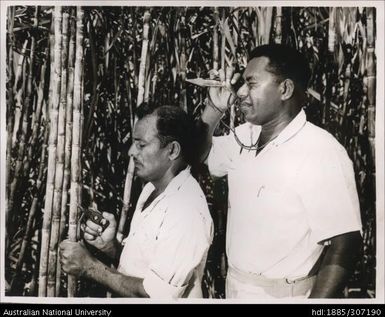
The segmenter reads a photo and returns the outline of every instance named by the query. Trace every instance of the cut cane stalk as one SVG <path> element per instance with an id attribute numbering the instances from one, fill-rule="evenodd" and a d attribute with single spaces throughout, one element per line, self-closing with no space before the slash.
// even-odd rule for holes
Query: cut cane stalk
<path id="1" fill-rule="evenodd" d="M 215 80 L 210 79 L 196 78 L 194 79 L 186 79 L 186 82 L 202 87 L 226 87 L 226 82 L 223 81 L 223 82 Z"/>

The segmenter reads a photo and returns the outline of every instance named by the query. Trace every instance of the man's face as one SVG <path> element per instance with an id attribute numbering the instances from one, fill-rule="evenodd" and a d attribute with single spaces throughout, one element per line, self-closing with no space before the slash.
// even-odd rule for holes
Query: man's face
<path id="1" fill-rule="evenodd" d="M 276 76 L 267 70 L 265 69 L 270 60 L 266 57 L 258 57 L 251 60 L 248 64 L 243 75 L 245 83 L 237 92 L 238 97 L 241 99 L 240 108 L 245 117 L 245 120 L 256 125 L 263 125 L 275 119 L 281 110 L 281 102 L 279 88 L 279 83 Z"/>
<path id="2" fill-rule="evenodd" d="M 134 129 L 133 137 L 134 141 L 129 150 L 129 155 L 132 155 L 135 163 L 135 170 L 138 176 L 143 180 L 153 182 L 161 179 L 164 175 L 166 171 L 170 166 L 171 162 L 169 159 L 169 150 L 168 146 L 162 147 L 158 135 L 156 124 L 157 116 L 151 115 L 145 117 L 137 122 Z"/>

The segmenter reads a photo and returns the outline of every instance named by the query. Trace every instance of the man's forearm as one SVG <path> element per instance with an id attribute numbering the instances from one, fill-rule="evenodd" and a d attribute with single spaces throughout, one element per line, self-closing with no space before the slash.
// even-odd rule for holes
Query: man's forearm
<path id="1" fill-rule="evenodd" d="M 327 265 L 323 267 L 318 271 L 316 282 L 309 297 L 310 298 L 333 298 L 338 297 L 338 293 L 342 290 L 348 277 L 350 272 L 344 268 L 338 265 Z"/>
<path id="2" fill-rule="evenodd" d="M 115 239 L 114 240 L 107 244 L 106 246 L 99 250 L 102 252 L 110 258 L 115 261 L 118 261 L 121 251 L 122 247 L 120 243 Z"/>
<path id="3" fill-rule="evenodd" d="M 223 114 L 223 113 L 213 107 L 206 105 L 201 117 L 200 121 L 197 123 L 200 136 L 200 161 L 204 161 L 207 157 L 212 145 L 212 139 L 215 129 L 219 122 Z"/>
<path id="4" fill-rule="evenodd" d="M 124 275 L 120 273 L 116 270 L 109 267 L 105 265 L 101 262 L 95 259 L 93 259 L 92 263 L 85 273 L 85 277 L 93 280 L 107 287 L 117 294 L 123 297 L 149 297 L 145 291 L 143 285 L 143 279 L 138 278 Z"/>
<path id="5" fill-rule="evenodd" d="M 328 248 L 322 261 L 315 284 L 309 297 L 312 298 L 335 298 L 341 292 L 354 268 L 356 257 L 360 249 L 361 241 L 360 233 L 358 232 L 352 232 L 337 236 L 331 239 L 331 244 Z"/>

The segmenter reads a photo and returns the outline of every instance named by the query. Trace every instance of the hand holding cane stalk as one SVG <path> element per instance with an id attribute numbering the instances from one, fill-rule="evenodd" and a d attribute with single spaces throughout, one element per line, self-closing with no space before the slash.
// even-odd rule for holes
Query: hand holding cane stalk
<path id="1" fill-rule="evenodd" d="M 215 109 L 223 114 L 235 101 L 237 97 L 236 91 L 233 86 L 236 84 L 241 76 L 241 74 L 239 73 L 234 74 L 234 67 L 228 66 L 225 73 L 222 68 L 218 71 L 214 70 L 210 70 L 209 73 L 210 79 L 197 78 L 193 79 L 186 79 L 186 82 L 202 87 L 209 87 L 209 94 L 208 99 L 210 107 L 211 106 Z"/>

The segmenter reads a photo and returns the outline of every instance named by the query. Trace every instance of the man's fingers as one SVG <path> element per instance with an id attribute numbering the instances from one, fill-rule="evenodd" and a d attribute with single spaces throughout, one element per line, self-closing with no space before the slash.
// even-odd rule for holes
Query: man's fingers
<path id="1" fill-rule="evenodd" d="M 83 232 L 85 233 L 83 234 L 88 233 L 90 235 L 95 236 L 95 237 L 99 235 L 102 231 L 102 227 L 100 226 L 96 226 L 96 230 L 93 230 L 95 229 L 88 227 L 90 226 L 85 226 Z"/>
<path id="2" fill-rule="evenodd" d="M 240 73 L 237 73 L 233 75 L 231 81 L 231 85 L 232 85 L 236 84 L 239 79 L 240 79 L 241 75 Z"/>
<path id="3" fill-rule="evenodd" d="M 230 83 L 234 72 L 234 68 L 230 66 L 229 65 L 226 69 L 226 82 Z"/>
<path id="4" fill-rule="evenodd" d="M 63 240 L 60 244 L 59 247 L 61 251 L 65 251 L 66 249 L 70 247 L 70 245 L 72 242 L 70 240 L 66 239 L 67 240 Z"/>
<path id="5" fill-rule="evenodd" d="M 223 69 L 221 69 L 217 72 L 219 73 L 219 77 L 221 82 L 225 81 L 226 78 L 225 73 Z"/>
<path id="6" fill-rule="evenodd" d="M 114 214 L 106 212 L 103 212 L 102 214 L 103 218 L 107 219 L 109 222 L 114 221 L 115 219 L 115 218 Z"/>
<path id="7" fill-rule="evenodd" d="M 91 230 L 97 232 L 103 229 L 102 228 L 102 227 L 91 220 L 89 218 L 86 222 L 86 227 L 84 228 L 88 228 L 87 227 Z"/>
<path id="8" fill-rule="evenodd" d="M 99 236 L 97 235 L 93 235 L 86 232 L 85 232 L 83 236 L 86 241 L 93 241 Z"/>
<path id="9" fill-rule="evenodd" d="M 209 73 L 209 78 L 212 79 L 217 79 L 219 75 L 217 70 L 213 69 L 211 69 L 210 71 L 209 69 L 208 75 Z"/>

